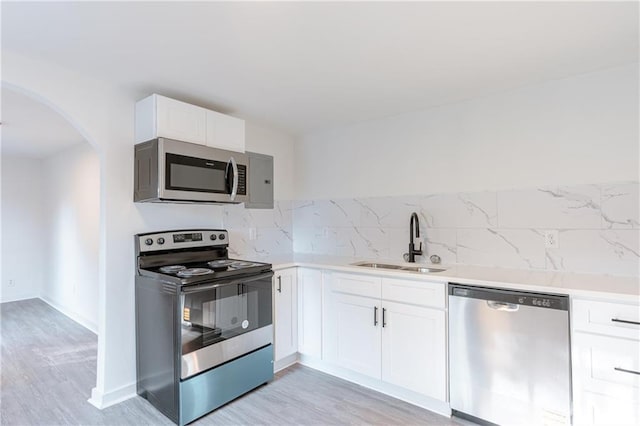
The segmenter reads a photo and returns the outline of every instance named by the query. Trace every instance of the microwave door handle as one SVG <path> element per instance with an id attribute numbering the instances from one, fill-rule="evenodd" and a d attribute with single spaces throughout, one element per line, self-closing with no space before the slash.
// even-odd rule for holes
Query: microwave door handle
<path id="1" fill-rule="evenodd" d="M 232 167 L 233 173 L 233 177 L 232 190 L 230 196 L 230 201 L 234 201 L 237 194 L 238 184 L 238 168 L 235 160 L 232 156 L 229 161 Z"/>

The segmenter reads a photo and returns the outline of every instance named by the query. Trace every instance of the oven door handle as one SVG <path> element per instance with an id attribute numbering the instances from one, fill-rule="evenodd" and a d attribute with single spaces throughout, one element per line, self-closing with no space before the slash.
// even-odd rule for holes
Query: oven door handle
<path id="1" fill-rule="evenodd" d="M 222 281 L 218 281 L 214 283 L 191 286 L 188 286 L 181 289 L 181 294 L 191 294 L 199 292 L 227 286 L 240 284 L 244 284 L 255 281 L 266 279 L 270 279 L 274 275 L 273 270 L 265 273 L 257 275 L 232 280 Z"/>

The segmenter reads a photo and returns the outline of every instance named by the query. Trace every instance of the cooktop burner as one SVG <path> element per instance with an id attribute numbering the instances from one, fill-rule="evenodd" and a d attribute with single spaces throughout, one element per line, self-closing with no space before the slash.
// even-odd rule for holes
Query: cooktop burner
<path id="1" fill-rule="evenodd" d="M 261 264 L 254 262 L 244 261 L 229 259 L 221 259 L 217 260 L 211 261 L 206 264 L 211 267 L 215 269 L 223 268 L 226 269 L 240 269 L 254 266 L 258 266 Z"/>
<path id="2" fill-rule="evenodd" d="M 230 267 L 236 268 L 240 268 L 245 267 L 256 265 L 256 264 L 252 262 L 242 261 L 234 261 L 231 265 L 230 263 Z"/>
<path id="3" fill-rule="evenodd" d="M 204 275 L 209 274 L 214 272 L 210 269 L 206 268 L 190 268 L 186 269 L 182 269 L 176 273 L 177 276 L 186 278 L 189 277 Z"/>
<path id="4" fill-rule="evenodd" d="M 168 273 L 172 274 L 187 269 L 185 266 L 181 265 L 170 265 L 159 268 L 161 269 L 158 270 L 163 273 Z"/>
<path id="5" fill-rule="evenodd" d="M 220 260 L 216 260 L 208 262 L 208 265 L 213 268 L 219 268 L 226 267 L 230 265 L 235 262 L 234 260 L 226 259 L 218 259 Z"/>

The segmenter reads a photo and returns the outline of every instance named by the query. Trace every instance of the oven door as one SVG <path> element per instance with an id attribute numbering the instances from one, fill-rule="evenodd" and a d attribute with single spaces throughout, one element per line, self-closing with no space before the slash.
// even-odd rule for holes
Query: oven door
<path id="1" fill-rule="evenodd" d="M 230 280 L 218 281 L 184 288 L 180 295 L 181 319 L 181 378 L 184 379 L 273 343 L 272 294 L 272 281 L 273 271 L 267 273 Z"/>
<path id="2" fill-rule="evenodd" d="M 163 178 L 160 183 L 161 198 L 166 200 L 189 201 L 222 202 L 244 202 L 247 198 L 247 159 L 245 154 L 177 141 L 159 138 L 159 170 Z"/>

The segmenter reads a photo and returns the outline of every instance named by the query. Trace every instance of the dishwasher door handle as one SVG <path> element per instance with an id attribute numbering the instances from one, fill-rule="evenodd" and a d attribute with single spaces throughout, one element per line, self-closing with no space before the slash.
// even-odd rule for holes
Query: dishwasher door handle
<path id="1" fill-rule="evenodd" d="M 486 302 L 488 307 L 492 309 L 501 311 L 510 312 L 515 312 L 519 310 L 519 305 L 510 303 L 487 300 Z"/>

